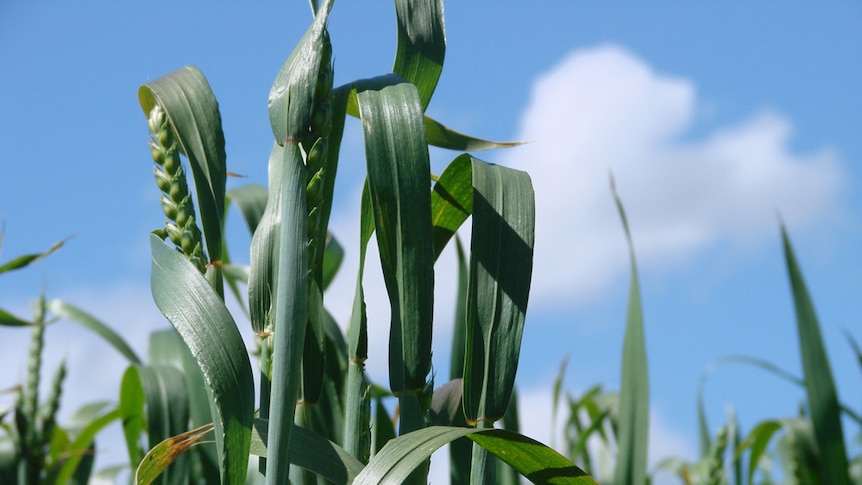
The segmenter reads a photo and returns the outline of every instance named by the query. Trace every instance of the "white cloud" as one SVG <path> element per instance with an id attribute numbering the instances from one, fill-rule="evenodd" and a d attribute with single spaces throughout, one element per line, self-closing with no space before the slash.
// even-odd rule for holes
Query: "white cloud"
<path id="1" fill-rule="evenodd" d="M 837 156 L 826 149 L 806 154 L 793 153 L 788 145 L 792 131 L 791 121 L 766 110 L 736 124 L 716 129 L 699 141 L 687 141 L 680 138 L 692 127 L 699 104 L 693 82 L 656 73 L 643 61 L 617 46 L 603 46 L 573 53 L 535 81 L 530 102 L 522 118 L 518 138 L 533 142 L 506 153 L 502 163 L 528 171 L 533 178 L 537 201 L 536 255 L 532 302 L 556 307 L 599 294 L 628 267 L 622 228 L 609 190 L 608 175 L 612 170 L 628 214 L 640 263 L 653 263 L 685 259 L 714 244 L 742 245 L 775 235 L 778 210 L 790 226 L 808 224 L 839 213 L 837 198 L 843 173 Z"/>

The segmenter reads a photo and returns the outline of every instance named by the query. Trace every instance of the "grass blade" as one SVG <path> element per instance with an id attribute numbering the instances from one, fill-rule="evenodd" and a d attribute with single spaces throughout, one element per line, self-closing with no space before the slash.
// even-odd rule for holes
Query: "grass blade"
<path id="1" fill-rule="evenodd" d="M 7 262 L 0 266 L 0 274 L 10 271 L 21 269 L 30 265 L 46 257 L 62 247 L 65 242 L 71 238 L 66 238 L 56 243 L 49 249 L 41 253 L 23 255 L 15 258 Z M 2 233 L 0 233 L 0 241 L 2 241 Z"/>
<path id="2" fill-rule="evenodd" d="M 83 310 L 73 305 L 61 300 L 56 299 L 48 302 L 47 307 L 50 312 L 58 316 L 77 323 L 93 332 L 101 337 L 121 354 L 132 364 L 139 364 L 142 362 L 134 351 L 122 337 L 109 326 Z"/>
<path id="3" fill-rule="evenodd" d="M 472 152 L 500 148 L 508 148 L 518 146 L 525 142 L 497 142 L 481 139 L 466 135 L 451 129 L 429 117 L 425 116 L 425 128 L 427 140 L 429 144 L 441 148 L 462 151 L 468 151 Z"/>
<path id="4" fill-rule="evenodd" d="M 212 404 L 222 483 L 242 483 L 245 479 L 254 403 L 253 379 L 246 349 L 235 323 L 220 297 L 191 263 L 180 254 L 166 245 L 156 236 L 150 236 L 153 258 L 151 284 L 154 300 L 161 311 L 175 327 L 196 360 L 204 376 Z"/>
<path id="5" fill-rule="evenodd" d="M 223 241 L 222 226 L 225 205 L 226 165 L 225 142 L 218 104 L 209 84 L 201 72 L 195 66 L 186 66 L 140 87 L 138 93 L 139 103 L 147 117 L 157 103 L 163 107 L 179 142 L 181 152 L 186 155 L 192 170 L 203 232 L 206 240 L 206 250 L 212 261 L 220 261 Z M 221 283 L 216 288 L 221 295 Z"/>
<path id="6" fill-rule="evenodd" d="M 430 207 L 430 164 L 419 96 L 416 88 L 396 75 L 389 75 L 357 83 L 357 99 L 365 133 L 366 157 L 368 164 L 368 181 L 384 278 L 391 305 L 390 352 L 390 387 L 396 395 L 406 392 L 421 393 L 430 370 L 433 303 L 433 265 L 434 261 Z"/>
<path id="7" fill-rule="evenodd" d="M 437 84 L 443 67 L 446 45 L 443 9 L 443 2 L 439 0 L 395 0 L 398 40 L 393 72 L 399 75 L 416 86 L 423 111 L 427 108 Z"/>
<path id="8" fill-rule="evenodd" d="M 631 269 L 631 279 L 625 336 L 624 341 L 619 411 L 618 452 L 615 468 L 615 483 L 621 484 L 644 485 L 647 480 L 647 452 L 649 421 L 649 395 L 648 372 L 642 307 L 634 247 L 623 206 L 614 188 L 612 179 L 612 191 L 622 222 L 629 249 Z"/>
<path id="9" fill-rule="evenodd" d="M 820 477 L 823 483 L 838 484 L 848 483 L 848 466 L 841 420 L 841 410 L 826 350 L 822 338 L 819 323 L 809 294 L 786 231 L 782 224 L 781 233 L 786 263 L 795 307 L 805 385 L 810 413 L 820 457 Z"/>
<path id="10" fill-rule="evenodd" d="M 508 406 L 517 369 L 532 272 L 535 213 L 534 195 L 530 178 L 526 173 L 473 159 L 473 223 L 467 305 L 466 354 L 464 368 L 464 407 L 468 422 L 494 422 L 503 417 Z"/>
<path id="11" fill-rule="evenodd" d="M 434 451 L 458 438 L 466 436 L 514 468 L 532 482 L 538 484 L 553 484 L 594 485 L 595 481 L 579 468 L 552 449 L 536 441 L 517 433 L 504 430 L 432 426 L 393 439 L 376 455 L 356 478 L 353 485 L 378 484 L 399 484 L 410 475 L 411 471 L 429 458 Z"/>

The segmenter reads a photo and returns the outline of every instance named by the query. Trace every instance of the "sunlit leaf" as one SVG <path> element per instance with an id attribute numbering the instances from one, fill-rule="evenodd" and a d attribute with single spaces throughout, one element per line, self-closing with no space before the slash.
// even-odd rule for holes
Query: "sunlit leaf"
<path id="1" fill-rule="evenodd" d="M 622 222 L 629 249 L 631 278 L 625 335 L 624 339 L 619 411 L 618 450 L 615 472 L 615 483 L 638 485 L 646 484 L 647 477 L 647 452 L 649 421 L 649 383 L 642 306 L 634 246 L 623 206 L 617 194 L 612 182 L 612 191 Z"/>
<path id="2" fill-rule="evenodd" d="M 155 303 L 178 331 L 197 362 L 204 376 L 215 414 L 215 434 L 223 482 L 237 483 L 245 478 L 254 402 L 254 393 L 250 362 L 244 343 L 233 320 L 221 299 L 191 262 L 165 244 L 156 236 L 151 236 L 152 262 L 151 286 Z"/>
<path id="3" fill-rule="evenodd" d="M 222 224 L 225 205 L 226 165 L 225 142 L 218 104 L 207 80 L 195 66 L 186 66 L 141 86 L 138 92 L 139 102 L 144 113 L 148 118 L 153 107 L 158 103 L 164 109 L 180 144 L 180 150 L 188 159 L 193 175 L 201 224 L 206 243 L 206 249 L 211 260 L 220 261 L 222 248 Z"/>

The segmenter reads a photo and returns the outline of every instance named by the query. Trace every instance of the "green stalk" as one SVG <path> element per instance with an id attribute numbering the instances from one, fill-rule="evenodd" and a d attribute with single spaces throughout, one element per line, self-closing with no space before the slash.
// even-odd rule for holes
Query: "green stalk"
<path id="1" fill-rule="evenodd" d="M 279 230 L 279 246 L 277 279 L 275 291 L 275 314 L 273 336 L 272 379 L 271 402 L 276 404 L 270 407 L 269 432 L 267 444 L 267 455 L 275 458 L 266 461 L 266 484 L 288 483 L 290 466 L 289 447 L 295 412 L 295 405 L 300 394 L 302 353 L 308 317 L 307 302 L 308 275 L 307 240 L 307 216 L 305 192 L 306 184 L 306 170 L 297 143 L 289 142 L 284 145 L 284 176 L 281 195 L 281 218 Z"/>
<path id="2" fill-rule="evenodd" d="M 482 485 L 495 483 L 496 464 L 493 456 L 484 448 L 477 443 L 473 443 L 472 458 L 472 465 L 470 479 L 471 485 Z M 494 429 L 493 422 L 481 421 L 477 425 L 477 429 Z"/>

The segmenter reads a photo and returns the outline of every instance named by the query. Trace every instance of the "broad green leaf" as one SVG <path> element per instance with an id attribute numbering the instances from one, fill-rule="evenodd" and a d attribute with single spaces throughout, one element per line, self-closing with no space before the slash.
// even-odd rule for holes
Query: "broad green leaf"
<path id="1" fill-rule="evenodd" d="M 847 458 L 841 420 L 841 410 L 826 350 L 822 338 L 819 324 L 810 295 L 805 283 L 786 231 L 782 224 L 781 234 L 797 319 L 797 327 L 800 345 L 800 351 L 810 414 L 820 458 L 820 478 L 823 482 L 837 485 L 849 483 Z"/>
<path id="2" fill-rule="evenodd" d="M 166 245 L 156 236 L 151 236 L 152 264 L 151 286 L 155 303 L 178 331 L 197 362 L 204 376 L 212 405 L 222 483 L 240 483 L 245 479 L 252 418 L 254 407 L 254 390 L 250 364 L 245 346 L 233 320 L 220 297 L 191 263 L 180 254 Z"/>
<path id="3" fill-rule="evenodd" d="M 518 146 L 526 142 L 496 142 L 482 139 L 463 134 L 447 127 L 441 123 L 426 115 L 423 116 L 427 144 L 441 148 L 459 151 L 468 151 L 472 152 L 500 148 L 508 148 Z M 355 97 L 352 94 L 348 100 L 346 108 L 348 114 L 355 117 L 359 117 L 359 113 Z"/>
<path id="4" fill-rule="evenodd" d="M 421 393 L 430 370 L 433 303 L 433 265 L 434 261 L 430 207 L 430 164 L 419 96 L 416 88 L 396 75 L 388 75 L 356 83 L 356 96 L 364 130 L 369 187 L 375 222 L 375 227 L 383 272 L 391 307 L 389 385 L 396 395 L 406 392 Z"/>
<path id="5" fill-rule="evenodd" d="M 495 142 L 477 138 L 463 134 L 449 128 L 429 117 L 424 116 L 426 137 L 429 144 L 441 148 L 462 151 L 468 151 L 472 152 L 500 148 L 508 148 L 518 146 L 525 142 Z"/>
<path id="6" fill-rule="evenodd" d="M 378 484 L 399 484 L 410 475 L 411 471 L 428 459 L 434 451 L 458 438 L 466 436 L 514 468 L 532 482 L 538 484 L 564 484 L 591 485 L 596 483 L 592 478 L 557 452 L 538 442 L 517 433 L 503 430 L 447 427 L 433 426 L 406 434 L 392 440 L 376 455 L 356 478 L 353 485 Z"/>
<path id="7" fill-rule="evenodd" d="M 144 113 L 148 118 L 153 107 L 158 103 L 164 109 L 180 144 L 179 148 L 188 159 L 192 171 L 200 216 L 200 220 L 206 243 L 206 249 L 212 261 L 220 261 L 223 241 L 222 229 L 223 213 L 225 206 L 226 163 L 225 143 L 218 103 L 205 77 L 195 66 L 186 66 L 140 87 L 138 93 L 139 102 Z M 216 290 L 221 294 L 221 282 Z"/>
<path id="8" fill-rule="evenodd" d="M 238 207 L 249 230 L 249 234 L 254 234 L 259 222 L 263 216 L 267 202 L 267 189 L 261 185 L 253 184 L 247 184 L 227 191 L 226 196 L 229 203 L 233 203 Z"/>
<path id="9" fill-rule="evenodd" d="M 56 243 L 49 249 L 41 253 L 29 254 L 20 256 L 13 259 L 0 266 L 0 274 L 10 271 L 21 269 L 34 263 L 41 259 L 46 257 L 62 247 L 70 238 L 66 238 Z"/>
<path id="10" fill-rule="evenodd" d="M 615 470 L 615 483 L 623 484 L 642 485 L 647 481 L 647 450 L 649 423 L 649 395 L 648 372 L 642 306 L 634 247 L 626 216 L 622 203 L 617 195 L 612 180 L 612 191 L 622 222 L 629 249 L 631 278 L 626 328 L 624 340 L 619 410 L 619 429 L 617 435 L 619 445 Z"/>
<path id="11" fill-rule="evenodd" d="M 502 418 L 509 404 L 517 369 L 532 272 L 535 216 L 535 205 L 532 184 L 526 173 L 473 159 L 473 222 L 467 307 L 466 355 L 464 369 L 464 407 L 468 422 L 493 422 Z"/>
<path id="12" fill-rule="evenodd" d="M 441 74 L 444 61 L 446 44 L 443 9 L 443 2 L 439 0 L 395 0 L 398 40 L 393 72 L 399 75 L 416 86 L 420 98 L 423 111 L 427 108 Z"/>
<path id="13" fill-rule="evenodd" d="M 121 354 L 132 364 L 139 364 L 141 361 L 135 352 L 122 336 L 115 331 L 109 326 L 83 310 L 73 305 L 61 300 L 56 299 L 48 302 L 47 307 L 50 312 L 62 318 L 75 322 L 92 331 L 101 337 Z"/>

